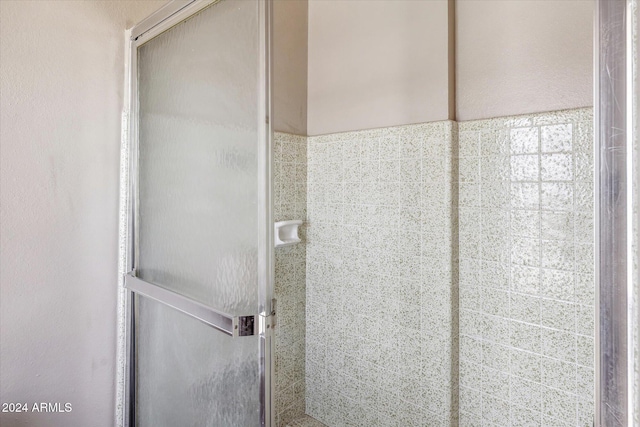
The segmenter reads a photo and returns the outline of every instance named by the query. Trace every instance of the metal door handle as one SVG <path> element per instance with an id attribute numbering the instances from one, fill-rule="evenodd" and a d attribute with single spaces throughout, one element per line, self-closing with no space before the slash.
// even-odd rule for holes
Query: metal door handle
<path id="1" fill-rule="evenodd" d="M 240 316 L 235 316 L 221 312 L 177 293 L 152 283 L 137 278 L 132 271 L 125 276 L 125 288 L 178 310 L 232 337 L 245 336 L 249 336 L 257 334 L 257 328 L 256 315 Z"/>

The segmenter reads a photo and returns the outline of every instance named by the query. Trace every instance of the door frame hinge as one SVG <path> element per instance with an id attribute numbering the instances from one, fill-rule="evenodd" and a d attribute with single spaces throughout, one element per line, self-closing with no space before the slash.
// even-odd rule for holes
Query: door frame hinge
<path id="1" fill-rule="evenodd" d="M 267 314 L 260 315 L 261 321 L 263 324 L 261 328 L 265 333 L 271 333 L 275 329 L 276 325 L 276 308 L 277 300 L 274 298 L 272 298 L 271 303 L 271 311 Z"/>

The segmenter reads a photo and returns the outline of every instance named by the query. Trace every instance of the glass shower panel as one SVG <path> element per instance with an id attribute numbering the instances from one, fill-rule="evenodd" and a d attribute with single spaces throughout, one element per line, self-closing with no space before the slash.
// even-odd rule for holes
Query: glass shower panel
<path id="1" fill-rule="evenodd" d="M 215 2 L 137 47 L 138 154 L 134 279 L 146 282 L 149 289 L 163 289 L 168 291 L 147 293 L 135 290 L 133 333 L 135 342 L 133 418 L 136 426 L 170 427 L 177 426 L 253 427 L 261 425 L 264 414 L 261 400 L 264 359 L 261 349 L 263 337 L 256 335 L 231 337 L 173 308 L 179 306 L 156 296 L 168 294 L 170 299 L 207 307 L 233 317 L 254 315 L 256 324 L 265 295 L 260 296 L 258 270 L 263 258 L 265 205 L 264 179 L 260 171 L 265 171 L 264 124 L 264 9 L 259 0 L 235 1 L 224 0 Z"/>
<path id="2" fill-rule="evenodd" d="M 181 426 L 188 427 L 254 427 L 260 425 L 259 365 L 257 361 L 258 336 L 234 338 L 213 330 L 203 323 L 169 307 L 138 294 L 136 298 L 136 351 L 137 357 L 136 370 L 137 378 L 136 403 L 136 426 L 143 427 Z"/>
<path id="3" fill-rule="evenodd" d="M 225 1 L 216 3 L 144 44 L 138 50 L 139 128 L 139 203 L 137 276 L 227 313 L 242 314 L 257 312 L 258 196 L 258 163 L 259 49 L 258 1 Z"/>

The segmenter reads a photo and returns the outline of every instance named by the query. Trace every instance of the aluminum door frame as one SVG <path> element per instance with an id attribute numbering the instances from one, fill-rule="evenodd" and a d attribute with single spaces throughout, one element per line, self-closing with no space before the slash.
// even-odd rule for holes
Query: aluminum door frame
<path id="1" fill-rule="evenodd" d="M 633 411 L 635 399 L 633 389 L 633 328 L 634 322 L 633 291 L 634 282 L 633 273 L 633 205 L 634 199 L 632 179 L 633 127 L 633 29 L 632 0 L 595 0 L 594 85 L 595 131 L 594 157 L 595 161 L 595 238 L 596 318 L 595 427 L 633 427 Z"/>
<path id="2" fill-rule="evenodd" d="M 204 8 L 220 1 L 238 1 L 234 0 L 173 0 L 139 23 L 125 33 L 125 106 L 122 113 L 121 144 L 119 249 L 118 272 L 118 339 L 116 399 L 116 423 L 118 427 L 135 427 L 135 370 L 134 292 L 125 287 L 127 275 L 135 269 L 137 253 L 136 234 L 138 220 L 137 215 L 138 134 L 137 71 L 137 48 L 149 40 L 192 16 Z M 272 104 L 271 87 L 272 65 L 272 0 L 255 0 L 259 8 L 260 63 L 266 64 L 260 72 L 258 86 L 259 97 L 258 114 L 258 175 L 259 235 L 258 264 L 258 314 L 260 381 L 260 427 L 275 426 L 274 393 L 273 373 L 274 369 L 274 336 L 271 325 L 273 312 L 274 276 L 272 217 L 272 134 L 271 118 Z M 213 329 L 211 333 L 221 333 Z"/>

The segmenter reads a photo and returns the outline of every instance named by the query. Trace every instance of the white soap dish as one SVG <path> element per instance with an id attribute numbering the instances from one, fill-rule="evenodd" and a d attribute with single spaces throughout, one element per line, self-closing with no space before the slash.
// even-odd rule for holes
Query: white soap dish
<path id="1" fill-rule="evenodd" d="M 275 247 L 279 247 L 292 245 L 300 242 L 301 240 L 298 235 L 298 230 L 300 225 L 302 225 L 302 220 L 290 220 L 284 221 L 276 222 L 274 226 L 274 237 Z"/>

